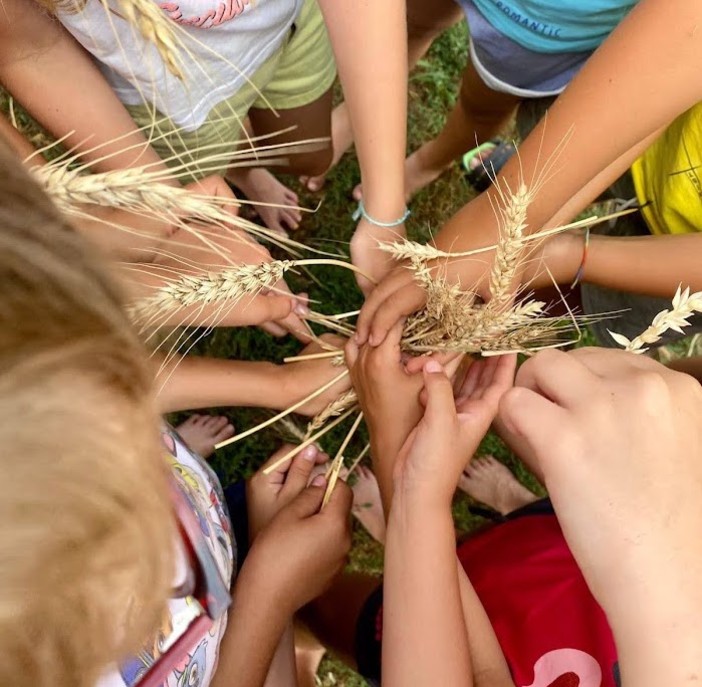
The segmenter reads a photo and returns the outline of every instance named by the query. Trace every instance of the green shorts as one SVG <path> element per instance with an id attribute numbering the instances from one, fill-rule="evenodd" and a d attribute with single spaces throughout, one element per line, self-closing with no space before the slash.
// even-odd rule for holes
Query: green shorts
<path id="1" fill-rule="evenodd" d="M 335 61 L 322 15 L 316 0 L 306 0 L 284 44 L 260 66 L 250 79 L 234 94 L 214 107 L 201 127 L 191 132 L 183 131 L 169 119 L 157 114 L 157 125 L 153 124 L 153 110 L 143 105 L 126 107 L 137 124 L 150 133 L 153 148 L 171 166 L 186 163 L 190 166 L 187 172 L 178 176 L 184 184 L 211 174 L 224 174 L 228 163 L 226 153 L 233 152 L 242 135 L 243 123 L 250 108 L 293 109 L 307 105 L 318 99 L 331 88 L 336 76 Z M 207 157 L 215 154 L 225 153 L 221 160 L 207 162 Z"/>

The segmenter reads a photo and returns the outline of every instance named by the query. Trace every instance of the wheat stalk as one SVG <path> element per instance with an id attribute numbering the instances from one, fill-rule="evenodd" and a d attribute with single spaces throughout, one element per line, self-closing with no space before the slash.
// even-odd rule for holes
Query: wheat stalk
<path id="1" fill-rule="evenodd" d="M 672 301 L 672 308 L 661 311 L 654 318 L 650 326 L 640 334 L 631 340 L 622 335 L 608 330 L 614 341 L 628 351 L 639 354 L 645 353 L 650 345 L 658 342 L 666 331 L 671 330 L 684 335 L 683 327 L 691 325 L 688 321 L 693 314 L 702 312 L 702 291 L 691 293 L 688 286 L 684 291 L 680 284 Z"/>
<path id="2" fill-rule="evenodd" d="M 358 428 L 363 418 L 363 412 L 360 412 L 354 422 L 346 436 L 342 442 L 333 461 L 327 473 L 328 484 L 324 496 L 321 508 L 323 508 L 328 504 L 337 482 L 341 470 L 343 466 L 344 452 Z"/>
<path id="3" fill-rule="evenodd" d="M 308 423 L 304 438 L 307 439 L 315 432 L 322 427 L 332 418 L 337 417 L 350 408 L 356 406 L 358 399 L 356 393 L 353 389 L 349 389 L 329 404 Z"/>

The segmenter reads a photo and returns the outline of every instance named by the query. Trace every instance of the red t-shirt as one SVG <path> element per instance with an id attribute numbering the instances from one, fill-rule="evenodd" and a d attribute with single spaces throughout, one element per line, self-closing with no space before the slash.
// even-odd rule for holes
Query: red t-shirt
<path id="1" fill-rule="evenodd" d="M 459 546 L 458 555 L 492 623 L 517 687 L 619 687 L 617 656 L 613 637 L 604 613 L 591 594 L 567 545 L 555 517 L 550 515 L 527 515 L 496 526 L 471 538 Z"/>

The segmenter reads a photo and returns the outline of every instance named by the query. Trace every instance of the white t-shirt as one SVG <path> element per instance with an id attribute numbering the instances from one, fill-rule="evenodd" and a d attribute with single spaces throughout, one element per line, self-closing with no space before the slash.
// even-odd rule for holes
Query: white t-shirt
<path id="1" fill-rule="evenodd" d="M 186 447 L 175 433 L 165 429 L 162 435 L 175 478 L 187 500 L 191 505 L 202 530 L 203 537 L 228 588 L 236 565 L 236 546 L 219 481 L 214 473 L 204 461 Z M 158 657 L 168 649 L 173 642 L 199 613 L 199 603 L 191 597 L 171 599 L 159 635 L 138 654 L 118 667 L 111 668 L 98 682 L 97 687 L 130 687 L 139 681 Z M 195 646 L 164 682 L 163 687 L 206 687 L 210 682 L 217 664 L 219 645 L 226 626 L 226 613 Z M 185 553 L 181 550 L 180 560 L 174 573 L 174 589 L 183 579 Z"/>
<path id="2" fill-rule="evenodd" d="M 180 51 L 185 79 L 181 82 L 168 71 L 154 46 L 143 38 L 137 29 L 121 18 L 116 0 L 105 0 L 111 11 L 106 11 L 102 0 L 87 0 L 84 9 L 76 13 L 58 12 L 59 20 L 84 48 L 95 57 L 103 73 L 122 102 L 128 105 L 146 104 L 154 107 L 185 131 L 193 131 L 203 124 L 212 108 L 238 91 L 246 80 L 282 45 L 301 9 L 303 0 L 178 0 L 174 2 L 158 2 L 159 7 L 180 27 L 176 34 L 182 39 L 185 50 Z"/>

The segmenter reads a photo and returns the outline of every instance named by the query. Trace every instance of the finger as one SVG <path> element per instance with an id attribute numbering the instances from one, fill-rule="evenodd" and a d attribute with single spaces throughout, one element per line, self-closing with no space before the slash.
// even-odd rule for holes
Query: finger
<path id="1" fill-rule="evenodd" d="M 390 295 L 378 308 L 371 324 L 368 340 L 371 345 L 376 346 L 382 342 L 390 329 L 398 320 L 402 320 L 422 307 L 426 301 L 426 292 L 417 284 L 411 283 Z"/>
<path id="2" fill-rule="evenodd" d="M 430 426 L 445 427 L 456 417 L 456 412 L 451 382 L 444 372 L 442 367 L 437 361 L 431 360 L 424 366 L 424 380 L 427 397 L 424 419 Z"/>
<path id="3" fill-rule="evenodd" d="M 589 398 L 600 382 L 600 378 L 584 365 L 578 358 L 564 352 L 555 350 L 546 350 L 538 353 L 522 365 L 516 376 L 515 386 L 527 388 L 540 394 L 564 407 L 572 407 Z"/>
<path id="4" fill-rule="evenodd" d="M 274 322 L 265 322 L 260 325 L 261 329 L 266 332 L 272 336 L 277 338 L 281 338 L 287 335 L 289 333 L 285 329 L 278 324 Z"/>
<path id="5" fill-rule="evenodd" d="M 425 364 L 430 360 L 437 360 L 445 369 L 450 377 L 449 368 L 454 372 L 458 365 L 452 366 L 457 361 L 459 365 L 462 358 L 461 353 L 450 352 L 448 353 L 435 353 L 431 355 L 418 356 L 409 358 L 405 364 L 406 371 L 412 374 L 419 372 L 424 369 Z"/>
<path id="6" fill-rule="evenodd" d="M 256 308 L 256 315 L 259 323 L 278 321 L 283 320 L 291 314 L 295 305 L 294 299 L 286 295 L 279 295 L 272 293 L 262 296 L 258 296 L 250 306 Z"/>
<path id="7" fill-rule="evenodd" d="M 401 351 L 400 347 L 403 331 L 403 322 L 399 321 L 388 331 L 387 337 L 377 348 L 377 353 L 382 359 L 385 364 L 396 366 L 401 363 Z"/>
<path id="8" fill-rule="evenodd" d="M 470 366 L 457 395 L 457 403 L 465 399 L 470 398 L 477 387 L 484 365 L 485 364 L 483 358 L 478 360 L 474 360 Z"/>
<path id="9" fill-rule="evenodd" d="M 324 498 L 326 481 L 322 475 L 315 477 L 311 485 L 300 492 L 290 504 L 281 511 L 281 514 L 285 513 L 285 516 L 300 519 L 309 517 L 319 512 Z"/>
<path id="10" fill-rule="evenodd" d="M 322 513 L 347 518 L 350 514 L 353 501 L 353 491 L 344 481 L 337 481 L 329 500 Z"/>
<path id="11" fill-rule="evenodd" d="M 548 463 L 548 457 L 554 453 L 564 452 L 568 453 L 564 440 L 572 431 L 573 420 L 570 412 L 542 395 L 528 388 L 514 387 L 506 392 L 502 397 L 499 404 L 498 416 L 501 426 L 501 434 L 507 443 L 529 466 L 539 479 L 544 480 L 545 474 L 544 463 Z"/>
<path id="12" fill-rule="evenodd" d="M 411 280 L 411 276 L 406 268 L 397 268 L 381 281 L 372 291 L 367 297 L 358 318 L 355 337 L 358 344 L 362 345 L 367 342 L 370 331 L 370 327 L 377 310 L 386 298 Z"/>
<path id="13" fill-rule="evenodd" d="M 350 338 L 347 342 L 344 348 L 346 365 L 349 370 L 353 370 L 355 366 L 358 359 L 359 353 L 359 347 L 354 338 Z"/>
<path id="14" fill-rule="evenodd" d="M 314 445 L 308 446 L 294 458 L 287 472 L 284 485 L 282 491 L 283 495 L 296 495 L 306 487 L 313 469 L 317 463 L 317 459 L 320 452 L 318 448 Z"/>
<path id="15" fill-rule="evenodd" d="M 280 458 L 295 448 L 295 445 L 289 443 L 285 443 L 280 446 L 261 467 L 258 471 L 259 474 L 263 474 L 266 469 L 271 465 L 276 463 Z M 271 475 L 271 478 L 275 476 L 276 480 L 270 479 L 275 483 L 283 483 L 285 475 L 290 467 L 291 459 L 288 459 L 278 466 Z"/>
<path id="16" fill-rule="evenodd" d="M 276 324 L 283 328 L 301 342 L 305 344 L 309 343 L 312 339 L 308 329 L 303 321 L 298 315 L 297 313 L 293 312 L 284 319 L 276 322 Z"/>

